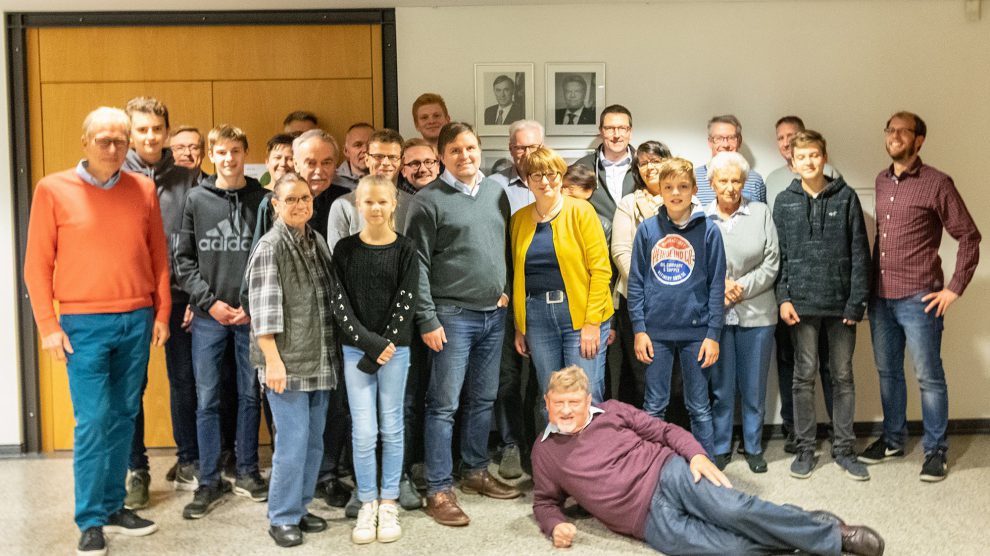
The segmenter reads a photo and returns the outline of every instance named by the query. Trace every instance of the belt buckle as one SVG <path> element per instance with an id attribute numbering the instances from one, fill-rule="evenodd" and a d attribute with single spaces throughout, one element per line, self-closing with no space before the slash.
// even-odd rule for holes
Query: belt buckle
<path id="1" fill-rule="evenodd" d="M 550 292 L 546 292 L 546 304 L 558 304 L 564 302 L 564 292 L 560 290 Z"/>

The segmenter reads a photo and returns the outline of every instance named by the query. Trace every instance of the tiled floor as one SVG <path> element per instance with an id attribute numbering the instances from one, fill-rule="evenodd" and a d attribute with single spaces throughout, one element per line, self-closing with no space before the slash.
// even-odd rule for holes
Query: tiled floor
<path id="1" fill-rule="evenodd" d="M 752 475 L 739 456 L 726 469 L 735 486 L 777 502 L 832 510 L 852 523 L 868 523 L 885 536 L 888 556 L 925 555 L 976 556 L 990 554 L 990 436 L 963 436 L 951 438 L 950 473 L 946 481 L 936 484 L 921 483 L 917 477 L 921 463 L 920 447 L 913 438 L 906 459 L 871 467 L 872 481 L 862 483 L 846 480 L 827 455 L 827 444 L 815 476 L 802 482 L 787 476 L 789 458 L 782 450 L 781 441 L 771 441 L 767 454 L 771 470 L 765 475 Z M 152 506 L 140 514 L 158 522 L 162 530 L 146 538 L 109 537 L 111 555 L 220 554 L 241 556 L 284 553 L 294 555 L 462 554 L 466 556 L 550 554 L 559 553 L 540 534 L 531 516 L 531 496 L 512 501 L 498 501 L 460 494 L 460 498 L 473 523 L 459 530 L 438 525 L 420 511 L 400 513 L 405 535 L 397 543 L 356 546 L 349 541 L 351 522 L 338 510 L 315 501 L 311 509 L 332 522 L 327 532 L 307 536 L 305 544 L 287 551 L 277 548 L 267 535 L 266 506 L 233 496 L 203 520 L 184 521 L 180 511 L 192 494 L 175 492 L 165 483 L 163 475 L 173 461 L 170 453 L 159 451 L 152 454 Z M 73 555 L 79 534 L 72 521 L 73 501 L 71 459 L 67 453 L 50 456 L 0 460 L 0 524 L 7 533 L 0 542 L 0 555 Z M 614 535 L 593 519 L 579 521 L 576 542 L 568 555 L 633 554 L 657 554 L 640 542 Z"/>

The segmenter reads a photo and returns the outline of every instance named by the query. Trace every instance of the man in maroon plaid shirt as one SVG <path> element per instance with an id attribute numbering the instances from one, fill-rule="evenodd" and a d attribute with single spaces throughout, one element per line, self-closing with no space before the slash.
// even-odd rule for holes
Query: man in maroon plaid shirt
<path id="1" fill-rule="evenodd" d="M 885 147 L 893 162 L 876 177 L 876 207 L 877 233 L 873 255 L 875 288 L 869 308 L 871 330 L 876 364 L 879 372 L 884 419 L 882 436 L 863 451 L 860 460 L 869 463 L 879 463 L 885 459 L 903 457 L 906 434 L 906 387 L 903 367 L 905 347 L 910 350 L 921 393 L 925 458 L 920 477 L 924 481 L 935 482 L 945 479 L 946 466 L 948 407 L 947 390 L 940 353 L 944 312 L 963 293 L 973 276 L 978 263 L 981 236 L 950 176 L 922 162 L 918 154 L 926 138 L 926 124 L 920 117 L 910 112 L 897 112 L 888 120 L 885 130 Z M 949 283 L 945 282 L 938 252 L 944 228 L 958 243 L 955 270 Z"/>

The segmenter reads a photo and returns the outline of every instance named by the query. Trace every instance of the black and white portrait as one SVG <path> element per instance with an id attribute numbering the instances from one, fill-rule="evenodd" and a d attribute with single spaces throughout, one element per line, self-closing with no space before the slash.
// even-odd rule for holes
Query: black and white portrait
<path id="1" fill-rule="evenodd" d="M 546 83 L 547 103 L 547 133 L 562 135 L 584 135 L 597 133 L 598 113 L 604 106 L 604 64 L 547 64 L 547 79 Z"/>
<path id="2" fill-rule="evenodd" d="M 476 117 L 477 126 L 480 135 L 506 135 L 509 125 L 516 121 L 533 117 L 532 101 L 533 91 L 533 64 L 476 64 L 475 69 Z"/>

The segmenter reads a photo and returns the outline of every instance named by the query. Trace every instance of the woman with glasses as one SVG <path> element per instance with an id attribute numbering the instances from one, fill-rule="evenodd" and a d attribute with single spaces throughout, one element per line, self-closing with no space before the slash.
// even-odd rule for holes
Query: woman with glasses
<path id="1" fill-rule="evenodd" d="M 594 402 L 603 401 L 605 351 L 609 330 L 609 320 L 614 311 L 609 286 L 611 272 L 605 235 L 594 208 L 588 203 L 562 194 L 562 179 L 567 167 L 563 159 L 551 149 L 540 147 L 522 159 L 523 175 L 536 201 L 515 213 L 511 222 L 513 265 L 514 314 L 516 327 L 515 347 L 520 354 L 530 356 L 535 366 L 541 391 L 545 392 L 551 373 L 569 365 L 579 365 L 588 375 Z"/>
<path id="2" fill-rule="evenodd" d="M 276 438 L 268 502 L 269 534 L 280 547 L 294 546 L 303 543 L 303 534 L 323 531 L 327 525 L 325 520 L 307 511 L 307 506 L 312 499 L 323 454 L 323 436 L 330 390 L 336 388 L 341 366 L 337 351 L 337 339 L 332 321 L 333 273 L 328 245 L 307 224 L 313 213 L 313 197 L 309 186 L 297 174 L 287 173 L 274 184 L 272 203 L 277 217 L 272 227 L 258 242 L 248 262 L 245 278 L 248 288 L 252 335 L 251 358 L 266 391 L 274 419 Z"/>
<path id="3" fill-rule="evenodd" d="M 646 141 L 637 148 L 633 163 L 634 192 L 623 197 L 619 203 L 613 219 L 611 241 L 611 253 L 618 275 L 615 291 L 615 305 L 618 310 L 617 325 L 619 338 L 623 354 L 623 374 L 620 378 L 619 397 L 624 401 L 642 408 L 644 398 L 646 365 L 636 359 L 634 347 L 634 334 L 628 311 L 627 292 L 633 241 L 640 223 L 657 214 L 662 203 L 659 180 L 661 162 L 671 157 L 671 152 L 665 144 L 657 141 Z M 672 381 L 672 393 L 679 382 L 677 376 Z M 672 400 L 680 400 L 680 396 L 672 395 Z M 686 417 L 686 411 L 674 412 Z"/>

